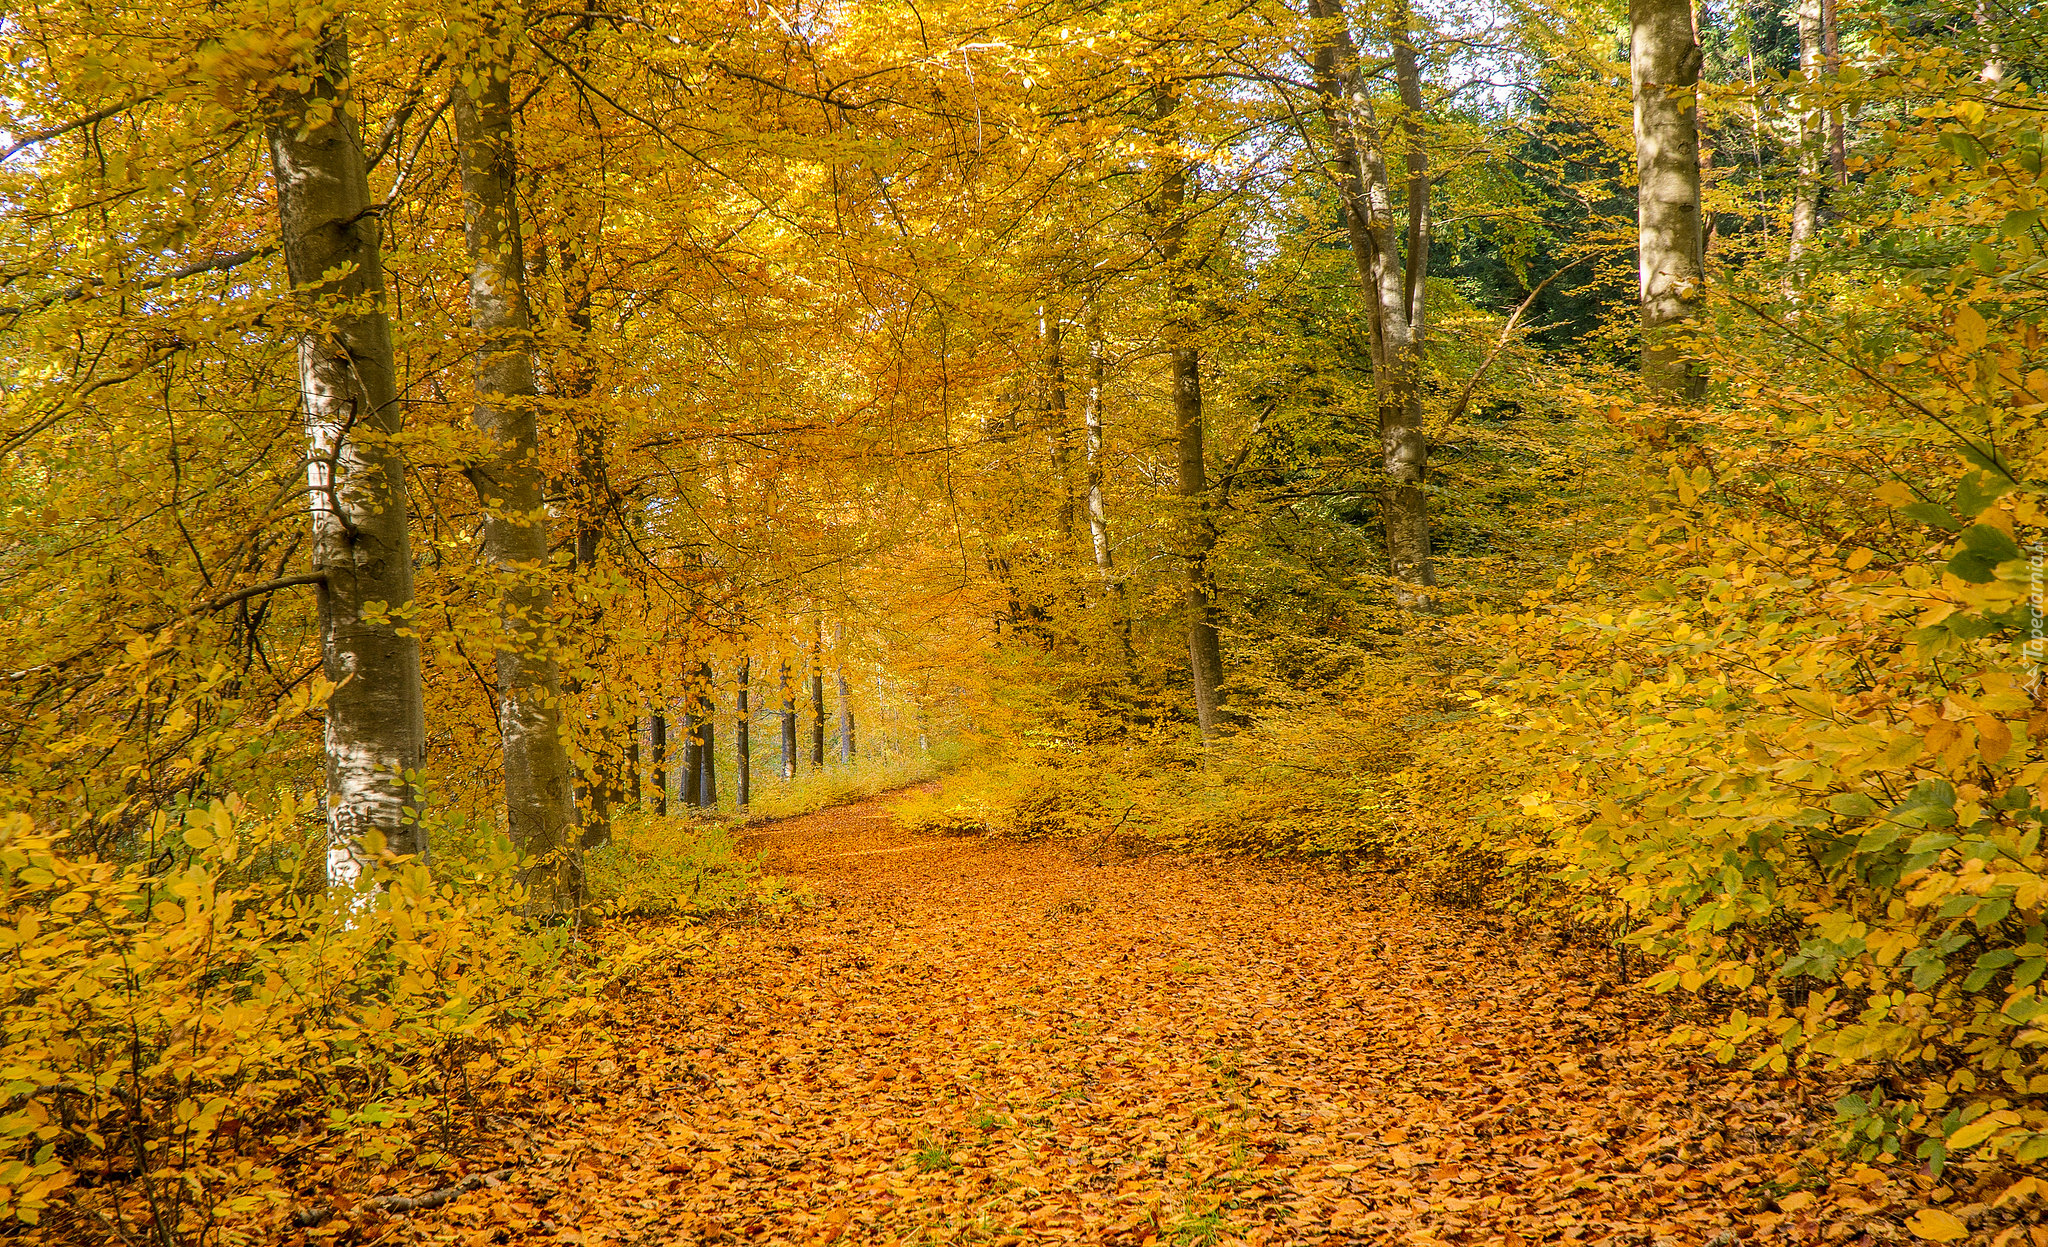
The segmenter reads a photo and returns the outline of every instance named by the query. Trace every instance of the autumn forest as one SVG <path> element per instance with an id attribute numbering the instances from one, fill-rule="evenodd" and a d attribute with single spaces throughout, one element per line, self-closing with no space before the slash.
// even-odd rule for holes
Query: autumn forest
<path id="1" fill-rule="evenodd" d="M 1632 1247 L 2048 1241 L 2048 11 L 2027 0 L 640 0 L 622 3 L 34 0 L 0 12 L 0 1240 L 52 1244 L 1103 1244 L 1109 1247 L 1601 1243 Z"/>

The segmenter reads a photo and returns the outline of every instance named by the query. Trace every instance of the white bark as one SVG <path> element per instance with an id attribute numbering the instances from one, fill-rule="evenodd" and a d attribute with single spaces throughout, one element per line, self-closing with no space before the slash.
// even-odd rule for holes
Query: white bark
<path id="1" fill-rule="evenodd" d="M 272 91 L 268 144 L 277 188 L 284 259 L 297 298 L 321 323 L 299 339 L 299 370 L 310 449 L 308 472 L 314 570 L 326 576 L 319 595 L 323 672 L 336 686 L 327 706 L 324 732 L 330 884 L 345 889 L 362 881 L 373 836 L 397 853 L 426 855 L 425 832 L 407 812 L 418 800 L 412 776 L 425 764 L 425 727 L 418 641 L 400 631 L 413 594 L 408 511 L 403 459 L 390 440 L 402 427 L 392 344 L 385 313 L 379 218 L 372 210 L 361 141 L 352 121 L 347 88 L 351 60 L 345 31 L 338 18 L 323 28 L 308 81 Z"/>

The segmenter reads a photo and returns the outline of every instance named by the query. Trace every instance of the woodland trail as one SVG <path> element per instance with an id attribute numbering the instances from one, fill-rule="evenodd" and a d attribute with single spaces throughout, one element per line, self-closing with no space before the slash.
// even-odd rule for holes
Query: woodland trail
<path id="1" fill-rule="evenodd" d="M 782 919 L 725 929 L 714 957 L 656 972 L 622 1002 L 615 1059 L 582 1069 L 580 1090 L 557 1091 L 512 1179 L 390 1230 L 384 1241 L 625 1243 L 1027 1243 L 1192 1244 L 1880 1242 L 1907 1239 L 1906 1219 L 1931 1197 L 1987 1241 L 2017 1218 L 1913 1173 L 1822 1160 L 1824 1107 L 1812 1092 L 1656 1051 L 1664 1001 L 1615 987 L 1596 961 L 1504 937 L 1478 916 L 1402 903 L 1391 885 L 1296 870 L 911 836 L 880 800 L 781 823 L 752 837 L 773 870 L 813 890 L 818 904 Z"/>

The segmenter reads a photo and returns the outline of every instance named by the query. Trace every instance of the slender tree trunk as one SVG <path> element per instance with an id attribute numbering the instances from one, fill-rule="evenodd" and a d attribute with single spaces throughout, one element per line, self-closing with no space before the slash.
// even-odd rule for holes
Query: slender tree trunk
<path id="1" fill-rule="evenodd" d="M 692 695 L 683 716 L 683 751 L 679 792 L 679 803 L 685 810 L 697 808 L 701 805 L 701 784 L 703 765 L 701 755 L 701 734 L 695 710 L 696 701 Z"/>
<path id="2" fill-rule="evenodd" d="M 1211 560 L 1217 534 L 1208 507 L 1199 353 L 1195 341 L 1198 293 L 1186 254 L 1186 219 L 1192 180 L 1187 162 L 1176 151 L 1165 155 L 1158 201 L 1158 246 L 1169 277 L 1166 324 L 1175 419 L 1178 478 L 1177 491 L 1183 503 L 1184 626 L 1189 656 L 1190 681 L 1201 737 L 1212 741 L 1220 727 L 1223 669 Z M 1178 145 L 1178 127 L 1172 123 L 1179 104 L 1177 86 L 1161 85 L 1154 91 L 1156 116 L 1168 147 Z"/>
<path id="3" fill-rule="evenodd" d="M 826 710 L 822 664 L 821 624 L 814 620 L 814 631 L 810 659 L 810 677 L 813 718 L 812 761 L 814 771 L 823 769 L 825 760 Z"/>
<path id="4" fill-rule="evenodd" d="M 701 772 L 699 787 L 699 803 L 701 808 L 715 809 L 717 805 L 717 780 L 715 730 L 716 715 L 714 674 L 709 664 L 705 663 L 699 667 L 699 685 L 700 707 L 696 722 L 698 734 L 697 743 L 697 756 Z"/>
<path id="5" fill-rule="evenodd" d="M 1692 18 L 1691 0 L 1630 0 L 1631 64 L 1638 177 L 1639 259 L 1639 298 L 1642 338 L 1641 373 L 1651 392 L 1669 400 L 1691 403 L 1704 395 L 1706 377 L 1689 358 L 1682 338 L 1685 327 L 1696 318 L 1704 297 L 1700 154 L 1697 125 L 1697 90 L 1702 57 Z"/>
<path id="6" fill-rule="evenodd" d="M 630 786 L 629 799 L 633 806 L 638 807 L 642 799 L 642 780 L 640 766 L 639 720 L 637 713 L 632 722 L 631 733 L 626 749 L 626 766 L 628 781 Z"/>
<path id="7" fill-rule="evenodd" d="M 1429 444 L 1423 421 L 1420 368 L 1427 323 L 1426 280 L 1429 254 L 1431 181 L 1421 127 L 1421 81 L 1405 3 L 1397 7 L 1388 31 L 1395 48 L 1394 67 L 1408 152 L 1406 263 L 1404 257 L 1378 118 L 1361 69 L 1343 0 L 1308 0 L 1315 26 L 1311 62 L 1326 123 L 1350 247 L 1368 305 L 1383 475 L 1382 512 L 1390 574 L 1398 581 L 1425 589 L 1435 584 L 1426 489 Z M 1407 590 L 1396 593 L 1403 605 L 1428 606 L 1432 599 L 1426 592 Z"/>
<path id="8" fill-rule="evenodd" d="M 1841 69 L 1837 7 L 1838 0 L 1821 0 L 1822 47 L 1825 68 L 1830 82 L 1839 82 Z M 1827 110 L 1831 172 L 1837 185 L 1847 188 L 1849 181 L 1846 153 L 1846 137 L 1844 116 L 1838 105 Z"/>
<path id="9" fill-rule="evenodd" d="M 666 716 L 657 712 L 651 718 L 650 741 L 652 772 L 651 776 L 655 799 L 655 814 L 666 815 L 668 811 L 667 743 Z"/>
<path id="10" fill-rule="evenodd" d="M 508 831 L 527 866 L 529 887 L 540 904 L 556 907 L 573 902 L 576 876 L 570 830 L 574 822 L 571 767 L 560 724 L 560 686 L 548 639 L 551 599 L 546 514 L 542 498 L 532 344 L 515 189 L 515 164 L 508 68 L 486 55 L 473 59 L 453 93 L 469 256 L 471 324 L 481 339 L 476 358 L 478 400 L 472 419 L 492 445 L 489 457 L 467 469 L 484 505 L 483 554 L 499 579 L 501 629 L 496 664 Z M 495 42 L 499 31 L 487 24 L 484 45 Z"/>
<path id="11" fill-rule="evenodd" d="M 750 685 L 751 657 L 742 657 L 737 674 L 737 695 L 735 737 L 736 765 L 735 798 L 737 807 L 744 810 L 750 803 L 751 787 L 750 714 Z"/>
<path id="12" fill-rule="evenodd" d="M 1084 405 L 1084 446 L 1086 470 L 1086 505 L 1094 558 L 1098 574 L 1114 601 L 1123 660 L 1127 670 L 1136 663 L 1127 586 L 1116 574 L 1103 497 L 1103 412 L 1107 353 L 1100 326 L 1097 291 L 1090 289 L 1084 298 L 1082 317 L 1088 356 L 1087 390 Z"/>
<path id="13" fill-rule="evenodd" d="M 1812 104 L 1811 93 L 1819 89 L 1822 58 L 1820 31 L 1822 0 L 1798 0 L 1795 10 L 1802 84 L 1809 97 L 1801 100 L 1796 146 L 1796 178 L 1790 226 L 1788 260 L 1795 268 L 1804 257 L 1817 228 L 1822 182 L 1821 164 L 1825 122 L 1823 113 Z M 1786 296 L 1796 298 L 1800 282 L 1797 272 L 1786 273 Z"/>
<path id="14" fill-rule="evenodd" d="M 839 754 L 841 764 L 851 764 L 855 757 L 854 720 L 850 697 L 850 690 L 844 661 L 845 629 L 842 622 L 835 630 L 835 672 L 839 711 Z"/>
<path id="15" fill-rule="evenodd" d="M 798 732 L 795 687 L 792 681 L 788 662 L 786 657 L 779 662 L 778 686 L 781 692 L 780 732 L 782 775 L 784 782 L 793 781 L 797 773 Z"/>
<path id="16" fill-rule="evenodd" d="M 426 833 L 412 812 L 419 801 L 414 779 L 425 763 L 425 717 L 418 641 L 404 630 L 413 595 L 404 460 L 390 440 L 402 427 L 392 342 L 385 312 L 379 217 L 374 211 L 346 84 L 352 71 L 346 30 L 338 18 L 321 27 L 309 75 L 301 83 L 274 88 L 268 143 L 278 195 L 282 247 L 296 299 L 315 325 L 298 339 L 298 364 L 309 447 L 308 470 L 313 570 L 325 576 L 318 596 L 323 674 L 335 685 L 325 709 L 324 743 L 329 885 L 348 889 L 362 881 L 377 839 L 395 853 L 427 856 Z"/>

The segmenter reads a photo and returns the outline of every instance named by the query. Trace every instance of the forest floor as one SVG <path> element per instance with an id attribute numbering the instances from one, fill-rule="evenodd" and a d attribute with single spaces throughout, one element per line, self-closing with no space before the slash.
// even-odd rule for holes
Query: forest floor
<path id="1" fill-rule="evenodd" d="M 1614 983 L 1612 961 L 1478 915 L 1405 902 L 1395 882 L 1285 867 L 909 835 L 882 799 L 772 825 L 750 837 L 772 871 L 809 890 L 812 902 L 781 916 L 724 925 L 701 960 L 660 964 L 619 1001 L 612 1052 L 536 1103 L 525 1141 L 495 1160 L 512 1174 L 430 1212 L 357 1227 L 383 1242 L 1160 1244 L 1603 1243 L 1655 1245 L 1961 1240 L 2048 1247 L 2017 1208 L 1985 1208 L 1956 1168 L 1942 1185 L 1915 1168 L 1858 1166 L 1825 1152 L 1828 1091 L 1699 1062 L 1657 1042 L 1670 1026 L 1665 999 Z"/>

